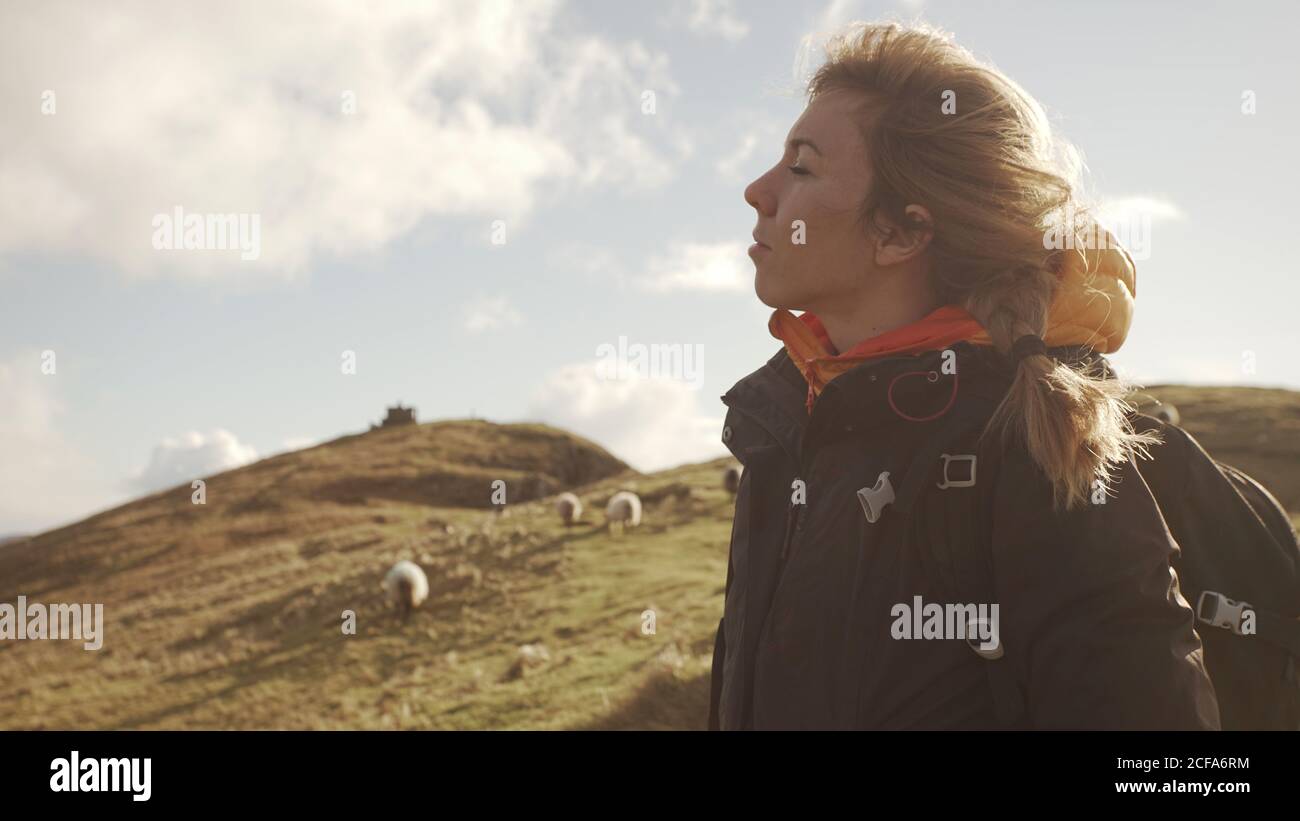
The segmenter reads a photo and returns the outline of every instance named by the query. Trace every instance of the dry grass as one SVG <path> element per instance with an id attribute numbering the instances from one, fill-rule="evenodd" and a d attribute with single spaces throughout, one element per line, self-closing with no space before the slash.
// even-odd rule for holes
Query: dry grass
<path id="1" fill-rule="evenodd" d="M 0 641 L 0 728 L 702 728 L 705 720 L 712 641 L 721 609 L 733 501 L 721 488 L 722 460 L 641 476 L 589 442 L 543 426 L 454 421 L 357 435 L 208 478 L 206 506 L 193 505 L 185 485 L 0 550 L 0 601 L 104 602 L 106 626 L 103 650 L 88 653 L 76 642 Z M 1300 511 L 1300 395 L 1287 391 L 1153 386 L 1147 391 L 1180 407 L 1184 424 L 1212 454 L 1264 481 L 1292 512 Z M 388 566 L 402 558 L 418 562 L 430 576 L 430 601 L 402 624 L 379 598 L 379 582 Z M 611 537 L 600 520 L 605 501 L 618 489 L 635 489 L 645 501 L 645 524 L 622 538 Z M 565 529 L 552 508 L 553 495 L 567 488 L 582 497 L 586 521 Z M 518 647 L 544 644 L 551 659 L 540 666 L 517 668 Z M 510 504 L 503 514 L 489 506 L 492 479 L 506 479 Z M 641 634 L 641 613 L 649 608 L 658 615 L 655 635 Z M 344 610 L 356 612 L 357 635 L 342 635 Z"/>
<path id="2" fill-rule="evenodd" d="M 0 550 L 0 601 L 103 602 L 106 624 L 103 650 L 88 653 L 75 642 L 0 642 L 0 728 L 543 728 L 593 726 L 638 714 L 646 681 L 706 679 L 713 632 L 720 611 L 731 503 L 718 482 L 722 462 L 643 477 L 590 443 L 542 426 L 449 422 L 372 433 L 277 457 L 207 479 L 207 505 L 195 506 L 185 485 Z M 382 602 L 378 584 L 389 564 L 404 558 L 418 562 L 430 574 L 430 600 L 404 624 Z M 612 538 L 596 518 L 610 495 L 626 487 L 646 494 L 648 523 L 624 538 Z M 566 530 L 555 515 L 549 495 L 571 487 L 582 497 L 588 520 Z M 520 675 L 507 675 L 521 644 L 545 644 L 551 660 Z M 503 514 L 490 508 L 491 481 L 505 478 L 510 503 Z M 657 634 L 641 635 L 641 612 L 656 609 Z M 344 610 L 356 612 L 357 634 L 342 635 Z M 689 709 L 703 725 L 703 707 Z"/>

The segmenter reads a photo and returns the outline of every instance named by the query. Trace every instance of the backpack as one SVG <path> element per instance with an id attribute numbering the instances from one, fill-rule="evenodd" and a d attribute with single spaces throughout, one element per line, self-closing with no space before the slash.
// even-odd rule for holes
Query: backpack
<path id="1" fill-rule="evenodd" d="M 1136 412 L 1129 417 L 1136 432 L 1158 431 L 1163 443 L 1147 448 L 1152 458 L 1135 462 L 1181 552 L 1172 562 L 1183 595 L 1195 612 L 1195 629 L 1203 645 L 1204 661 L 1217 697 L 1222 729 L 1300 729 L 1300 542 L 1284 508 L 1270 492 L 1243 471 L 1215 460 L 1179 425 Z M 974 414 L 947 427 L 915 458 L 895 506 L 907 514 L 919 493 L 936 487 L 935 470 L 948 471 L 947 453 L 976 453 L 980 480 L 976 527 L 948 530 L 973 534 L 970 539 L 944 545 L 931 557 L 939 573 L 965 601 L 993 601 L 992 557 L 974 533 L 989 533 L 991 474 L 996 472 L 995 436 L 977 443 L 986 417 Z M 998 718 L 1005 727 L 1028 727 L 1023 692 L 1006 664 L 978 652 L 986 661 Z"/>

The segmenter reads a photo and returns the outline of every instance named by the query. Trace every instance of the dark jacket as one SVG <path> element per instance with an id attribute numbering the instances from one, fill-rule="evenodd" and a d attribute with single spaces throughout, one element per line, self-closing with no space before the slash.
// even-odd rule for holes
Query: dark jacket
<path id="1" fill-rule="evenodd" d="M 709 722 L 710 729 L 970 729 L 999 727 L 985 661 L 962 639 L 897 639 L 899 604 L 970 604 L 932 559 L 960 529 L 977 527 L 971 514 L 974 486 L 928 487 L 909 517 L 888 507 L 871 523 L 857 491 L 879 486 L 886 471 L 894 488 L 904 483 L 915 454 L 957 420 L 991 412 L 1011 382 L 1008 360 L 986 346 L 955 344 L 956 373 L 931 380 L 925 374 L 942 372 L 942 351 L 866 361 L 827 384 L 809 416 L 805 404 L 808 385 L 783 349 L 726 393 L 723 441 L 743 466 L 731 538 L 724 609 L 715 640 Z M 999 641 L 1024 697 L 1023 728 L 1218 728 L 1218 711 L 1192 618 L 1169 561 L 1178 550 L 1141 475 L 1131 463 L 1124 464 L 1105 504 L 1053 515 L 1049 482 L 1021 444 L 999 453 L 995 475 L 975 475 L 991 495 L 992 582 L 999 611 Z M 1077 349 L 1050 349 L 1059 357 L 1084 355 Z M 806 498 L 793 497 L 795 479 L 803 480 Z M 1091 353 L 1088 361 L 1109 373 L 1103 357 Z"/>

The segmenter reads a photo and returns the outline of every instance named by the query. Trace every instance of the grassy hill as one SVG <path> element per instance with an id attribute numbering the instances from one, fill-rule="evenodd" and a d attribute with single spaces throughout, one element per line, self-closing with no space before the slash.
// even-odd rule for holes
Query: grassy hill
<path id="1" fill-rule="evenodd" d="M 242 728 L 700 726 L 707 707 L 707 667 L 721 602 L 732 503 L 719 484 L 721 461 L 643 477 L 592 443 L 544 426 L 455 421 L 380 430 L 266 460 L 206 479 L 206 505 L 191 504 L 191 487 L 183 485 L 0 550 L 0 601 L 103 602 L 106 626 L 103 648 L 93 653 L 70 641 L 0 641 L 0 728 Z M 420 563 L 430 577 L 430 600 L 404 624 L 385 604 L 378 585 L 386 568 L 403 557 Z M 647 504 L 647 522 L 620 540 L 603 531 L 603 504 L 618 489 L 636 490 Z M 583 523 L 566 530 L 553 511 L 553 493 L 576 488 L 588 509 Z M 544 644 L 551 658 L 543 668 L 521 668 L 515 663 L 524 644 Z M 505 479 L 508 505 L 500 512 L 490 504 L 493 480 Z M 657 613 L 656 635 L 641 634 L 641 614 L 649 608 Z M 356 612 L 357 634 L 343 635 L 341 613 Z"/>
<path id="2" fill-rule="evenodd" d="M 0 602 L 14 602 L 19 594 L 41 602 L 103 602 L 107 622 L 103 649 L 88 653 L 76 642 L 0 641 L 0 728 L 703 728 L 713 636 L 720 613 L 733 506 L 719 480 L 726 458 L 647 475 L 637 473 L 592 443 L 546 426 L 451 421 L 374 431 L 276 457 L 206 479 L 206 505 L 192 505 L 189 485 L 159 493 L 72 525 L 0 548 Z M 1152 386 L 1146 392 L 1179 407 L 1185 427 L 1213 454 L 1264 481 L 1293 513 L 1300 511 L 1300 393 L 1259 389 Z M 381 599 L 378 582 L 392 562 L 405 558 L 418 562 L 430 576 L 430 601 L 403 624 Z M 646 503 L 645 524 L 623 538 L 603 528 L 603 504 L 618 489 L 636 490 Z M 553 513 L 553 494 L 568 488 L 578 493 L 587 509 L 584 523 L 565 529 Z M 536 667 L 519 663 L 521 646 L 541 644 L 550 658 Z M 509 504 L 502 510 L 490 505 L 493 480 L 505 480 Z M 357 634 L 342 634 L 344 610 L 356 612 Z M 640 631 L 645 610 L 656 613 L 655 635 Z"/>
<path id="3" fill-rule="evenodd" d="M 1144 389 L 1145 394 L 1160 401 L 1173 404 L 1181 414 L 1180 426 L 1197 439 L 1214 458 L 1245 471 L 1271 490 L 1296 521 L 1300 508 L 1300 393 L 1284 389 L 1155 385 Z"/>

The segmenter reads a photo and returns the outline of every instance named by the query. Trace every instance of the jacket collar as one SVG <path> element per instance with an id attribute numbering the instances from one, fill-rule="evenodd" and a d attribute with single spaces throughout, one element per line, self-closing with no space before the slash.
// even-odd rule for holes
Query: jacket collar
<path id="1" fill-rule="evenodd" d="M 797 463 L 802 433 L 808 422 L 808 414 L 804 401 L 808 387 L 803 377 L 790 359 L 786 350 L 782 347 L 763 366 L 740 380 L 720 398 L 722 402 L 755 422 L 785 448 L 789 456 Z M 737 458 L 744 459 L 733 441 L 729 440 L 725 442 Z"/>
<path id="2" fill-rule="evenodd" d="M 1085 347 L 1100 354 L 1116 352 L 1123 343 L 1131 326 L 1136 292 L 1136 270 L 1130 254 L 1101 228 L 1098 242 L 1075 253 L 1064 254 L 1057 274 L 1058 286 L 1046 319 L 1045 342 L 1048 348 Z M 952 348 L 964 340 L 972 345 L 992 348 L 993 342 L 987 332 L 969 312 L 957 305 L 943 305 L 917 321 L 864 340 L 849 351 L 836 352 L 819 318 L 806 311 L 797 318 L 787 309 L 775 309 L 767 326 L 772 336 L 783 341 L 790 356 L 807 383 L 806 403 L 810 412 L 819 394 L 834 380 L 868 362 L 883 357 Z"/>
<path id="3" fill-rule="evenodd" d="M 864 340 L 850 350 L 837 353 L 819 318 L 809 311 L 796 318 L 786 309 L 775 309 L 769 321 L 769 331 L 774 338 L 782 340 L 791 359 L 803 376 L 808 386 L 806 404 L 810 411 L 817 397 L 830 381 L 866 362 L 886 357 L 921 353 L 949 348 L 958 342 L 981 335 L 984 328 L 964 309 L 955 305 L 947 305 L 936 309 L 921 319 Z"/>
<path id="4" fill-rule="evenodd" d="M 762 367 L 741 379 L 720 398 L 726 405 L 758 423 L 799 465 L 806 432 L 810 426 L 830 429 L 851 426 L 860 431 L 900 424 L 921 431 L 942 427 L 953 414 L 995 408 L 1015 377 L 1010 360 L 990 347 L 960 341 L 947 349 L 955 353 L 957 380 L 944 374 L 931 381 L 930 373 L 943 374 L 944 351 L 881 357 L 863 362 L 826 384 L 810 414 L 804 404 L 809 386 L 783 346 Z M 1085 345 L 1048 347 L 1048 354 L 1075 367 L 1094 367 L 1108 379 L 1117 375 L 1105 357 Z"/>

